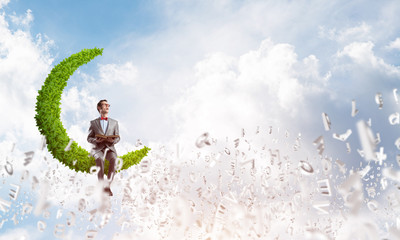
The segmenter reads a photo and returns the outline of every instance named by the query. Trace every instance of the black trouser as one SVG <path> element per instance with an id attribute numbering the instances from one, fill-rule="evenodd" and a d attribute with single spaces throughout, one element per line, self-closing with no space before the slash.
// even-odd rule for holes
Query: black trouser
<path id="1" fill-rule="evenodd" d="M 110 163 L 109 166 L 108 173 L 107 177 L 111 184 L 112 179 L 113 180 L 115 169 L 115 165 L 117 157 L 117 154 L 114 152 L 110 150 L 108 150 L 106 154 L 106 158 L 109 162 Z M 94 155 L 96 163 L 97 166 L 100 167 L 98 174 L 98 178 L 99 180 L 103 180 L 104 178 L 104 163 L 103 159 L 104 157 L 104 151 L 106 150 L 102 150 L 94 154 Z"/>

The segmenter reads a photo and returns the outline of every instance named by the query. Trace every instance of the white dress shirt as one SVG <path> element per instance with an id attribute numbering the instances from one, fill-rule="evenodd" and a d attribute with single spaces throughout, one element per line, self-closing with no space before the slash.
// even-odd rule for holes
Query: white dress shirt
<path id="1" fill-rule="evenodd" d="M 104 133 L 105 134 L 106 134 L 106 130 L 108 125 L 108 121 L 106 120 L 100 120 L 100 122 L 102 129 Z"/>

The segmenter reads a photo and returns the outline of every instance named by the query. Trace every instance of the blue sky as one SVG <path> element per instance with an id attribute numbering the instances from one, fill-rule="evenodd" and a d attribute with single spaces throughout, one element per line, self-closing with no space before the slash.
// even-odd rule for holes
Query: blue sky
<path id="1" fill-rule="evenodd" d="M 147 1 L 125 1 L 120 4 L 109 1 L 87 1 L 83 2 L 77 1 L 42 1 L 34 3 L 29 1 L 11 1 L 4 9 L 18 14 L 24 14 L 28 8 L 35 13 L 35 20 L 32 24 L 31 29 L 32 33 L 44 33 L 50 38 L 58 42 L 57 46 L 61 49 L 79 50 L 85 46 L 102 46 L 107 45 L 116 38 L 120 38 L 127 33 L 132 33 L 140 35 L 145 35 L 158 30 L 163 27 L 161 16 L 158 12 L 157 8 L 157 4 Z"/>
<path id="2" fill-rule="evenodd" d="M 65 58 L 85 48 L 104 47 L 104 53 L 74 73 L 63 93 L 61 119 L 70 137 L 86 149 L 92 147 L 85 141 L 89 122 L 98 116 L 95 105 L 99 99 L 107 98 L 111 104 L 110 116 L 119 121 L 122 139 L 117 148 L 119 156 L 135 148 L 136 139 L 153 148 L 151 172 L 156 173 L 177 165 L 181 170 L 180 188 L 210 187 L 210 181 L 202 187 L 183 174 L 191 171 L 184 159 L 192 159 L 197 151 L 211 155 L 231 146 L 234 139 L 241 138 L 241 143 L 251 142 L 256 150 L 266 144 L 290 156 L 292 166 L 297 166 L 300 159 L 310 159 L 321 171 L 310 179 L 309 186 L 315 184 L 315 179 L 329 178 L 339 197 L 340 185 L 354 172 L 370 164 L 381 196 L 377 201 L 384 207 L 386 196 L 399 196 L 398 192 L 380 188 L 381 169 L 386 168 L 400 169 L 396 159 L 399 149 L 393 144 L 399 137 L 399 124 L 391 125 L 388 120 L 389 115 L 399 112 L 392 89 L 399 88 L 400 70 L 400 5 L 395 1 L 256 1 L 237 1 L 231 0 L 207 1 L 50 1 L 0 0 L 0 99 L 8 119 L 0 126 L 0 153 L 4 156 L 0 163 L 4 181 L 0 197 L 7 198 L 8 184 L 17 181 L 19 174 L 27 168 L 18 162 L 27 151 L 35 150 L 35 161 L 29 169 L 31 176 L 45 177 L 46 172 L 56 167 L 55 179 L 69 178 L 72 172 L 63 170 L 62 165 L 50 165 L 42 159 L 43 155 L 51 159 L 50 153 L 37 150 L 41 140 L 33 119 L 36 95 L 51 69 Z M 387 156 L 386 165 L 381 167 L 364 160 L 356 150 L 361 148 L 356 123 L 371 118 L 373 134 L 380 133 L 381 139 L 376 150 L 383 146 Z M 312 142 L 322 135 L 325 141 L 325 155 L 332 158 L 332 174 L 325 174 Z M 197 162 L 200 174 L 212 178 L 230 168 L 228 156 L 225 162 L 218 162 L 217 168 L 207 167 L 208 162 Z M 106 230 L 100 230 L 99 238 L 110 238 L 120 230 L 116 223 L 121 216 L 122 210 L 116 206 L 115 218 Z M 197 137 L 207 131 L 218 142 L 209 148 L 197 149 L 194 144 Z M 57 182 L 51 185 L 52 217 L 59 208 L 57 190 L 65 186 Z M 175 191 L 168 199 L 189 199 L 207 206 L 195 192 L 186 196 Z M 285 144 L 294 141 L 301 132 L 302 152 L 290 152 Z M 8 158 L 14 160 L 15 176 L 9 178 L 3 168 Z M 345 143 L 334 139 L 331 135 L 344 133 L 349 129 L 353 131 Z M 77 175 L 84 187 L 96 182 L 93 176 Z M 332 124 L 330 131 L 325 131 L 321 116 L 323 112 L 328 114 Z M 145 174 L 144 178 L 156 193 L 158 179 Z M 16 232 L 20 229 L 9 220 L 0 231 Z M 119 190 L 114 205 L 122 200 L 124 180 L 119 178 Z M 335 162 L 338 158 L 346 164 L 347 172 L 341 175 Z M 76 202 L 66 200 L 65 212 L 76 211 Z M 382 237 L 394 234 L 373 221 Z M 34 226 L 42 218 L 37 216 L 19 226 Z M 364 181 L 365 202 L 375 200 L 365 194 L 372 181 Z M 355 100 L 359 113 L 351 117 L 351 100 Z M 380 92 L 384 102 L 380 110 L 374 98 Z M 364 216 L 382 218 L 383 210 L 377 213 L 363 212 Z M 132 220 L 131 234 L 139 234 L 138 223 Z M 71 228 L 69 237 L 83 234 L 83 230 Z M 160 217 L 152 211 L 144 225 Z M 350 230 L 341 228 L 336 230 L 345 239 Z M 274 130 L 274 139 L 267 138 L 270 125 Z M 259 126 L 264 137 L 252 135 Z M 140 168 L 132 169 L 125 174 L 132 177 Z M 244 188 L 251 180 L 246 178 L 238 189 Z M 346 152 L 346 143 L 351 145 L 351 153 Z M 174 212 L 174 203 L 165 208 Z M 391 227 L 395 219 L 385 219 Z M 10 153 L 12 143 L 16 143 L 14 152 Z M 390 182 L 393 187 L 398 183 L 398 179 Z M 139 203 L 147 205 L 145 196 Z M 360 217 L 353 215 L 347 223 Z M 44 235 L 38 233 L 35 237 L 40 240 Z M 161 203 L 154 205 L 155 209 L 162 208 Z M 261 168 L 265 162 L 257 158 Z M 83 196 L 74 192 L 76 200 Z M 179 228 L 174 230 L 177 235 L 182 234 Z M 282 233 L 278 230 L 267 237 Z M 154 237 L 145 231 L 143 236 Z M 247 133 L 240 138 L 243 129 Z M 42 234 L 53 234 L 50 230 Z"/>

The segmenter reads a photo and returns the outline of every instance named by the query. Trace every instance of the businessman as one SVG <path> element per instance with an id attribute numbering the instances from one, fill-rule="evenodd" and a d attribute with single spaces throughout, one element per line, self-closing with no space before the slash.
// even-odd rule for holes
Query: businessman
<path id="1" fill-rule="evenodd" d="M 115 172 L 115 166 L 117 159 L 117 153 L 114 145 L 120 141 L 119 132 L 118 121 L 110 118 L 108 116 L 110 104 L 104 99 L 99 101 L 97 105 L 97 109 L 101 116 L 95 119 L 90 122 L 89 133 L 87 139 L 88 142 L 94 145 L 91 152 L 92 156 L 94 156 L 96 163 L 96 165 L 100 168 L 98 174 L 98 180 L 103 182 L 104 178 L 104 162 L 106 158 L 109 162 L 108 180 L 105 184 L 104 191 L 111 196 L 113 195 L 110 186 L 114 176 Z M 114 137 L 107 137 L 109 138 L 99 137 L 100 136 L 110 136 L 114 134 Z"/>

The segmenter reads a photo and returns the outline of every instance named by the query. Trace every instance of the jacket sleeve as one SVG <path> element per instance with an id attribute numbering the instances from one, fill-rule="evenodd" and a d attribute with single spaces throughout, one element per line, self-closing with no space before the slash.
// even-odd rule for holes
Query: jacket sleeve
<path id="1" fill-rule="evenodd" d="M 119 136 L 119 130 L 118 121 L 116 121 L 116 125 L 114 131 L 114 135 L 118 135 Z M 120 137 L 118 137 L 116 138 L 115 139 L 113 143 L 114 144 L 118 143 L 120 141 Z"/>
<path id="2" fill-rule="evenodd" d="M 90 125 L 88 133 L 89 132 L 87 139 L 88 142 L 94 144 L 96 144 L 95 132 L 94 131 L 92 122 L 91 120 Z"/>

